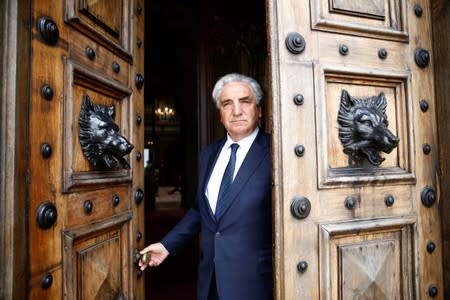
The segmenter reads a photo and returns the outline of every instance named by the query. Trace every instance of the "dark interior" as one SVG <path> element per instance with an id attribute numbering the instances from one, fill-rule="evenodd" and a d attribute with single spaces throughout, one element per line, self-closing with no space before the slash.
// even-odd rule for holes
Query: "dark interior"
<path id="1" fill-rule="evenodd" d="M 265 10 L 264 0 L 248 0 L 244 1 L 230 0 L 209 1 L 205 0 L 151 0 L 145 2 L 146 12 L 145 39 L 145 119 L 146 169 L 145 173 L 146 217 L 146 244 L 156 242 L 176 224 L 190 206 L 195 196 L 197 184 L 198 154 L 201 148 L 225 134 L 219 120 L 218 112 L 212 102 L 211 91 L 216 80 L 227 73 L 238 72 L 255 77 L 260 83 L 267 94 L 266 81 L 268 70 Z M 148 299 L 195 299 L 196 273 L 199 252 L 196 239 L 183 253 L 174 257 L 170 257 L 158 268 L 146 271 L 146 294 Z"/>

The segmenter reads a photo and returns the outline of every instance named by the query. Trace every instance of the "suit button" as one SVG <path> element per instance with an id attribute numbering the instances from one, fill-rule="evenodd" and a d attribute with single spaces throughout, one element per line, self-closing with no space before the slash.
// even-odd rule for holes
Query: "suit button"
<path id="1" fill-rule="evenodd" d="M 221 233 L 220 232 L 216 232 L 215 236 L 216 234 L 216 237 L 220 237 L 221 235 Z"/>

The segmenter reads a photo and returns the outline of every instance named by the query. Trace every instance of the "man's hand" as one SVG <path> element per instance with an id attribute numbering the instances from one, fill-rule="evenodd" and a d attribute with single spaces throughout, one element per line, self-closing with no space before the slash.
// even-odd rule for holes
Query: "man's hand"
<path id="1" fill-rule="evenodd" d="M 140 251 L 141 256 L 142 255 L 146 253 L 149 257 L 147 265 L 141 262 L 143 261 L 139 261 L 139 266 L 142 271 L 148 266 L 152 267 L 156 267 L 158 266 L 168 257 L 169 253 L 165 247 L 160 243 L 159 242 L 150 245 Z"/>

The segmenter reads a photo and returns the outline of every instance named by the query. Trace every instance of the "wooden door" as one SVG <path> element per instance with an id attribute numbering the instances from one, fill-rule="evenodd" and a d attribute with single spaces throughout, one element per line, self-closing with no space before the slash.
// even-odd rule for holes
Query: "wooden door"
<path id="1" fill-rule="evenodd" d="M 133 260 L 134 250 L 144 247 L 143 160 L 143 125 L 144 13 L 144 0 L 66 0 L 62 1 L 32 1 L 31 74 L 29 112 L 29 226 L 28 250 L 29 273 L 29 299 L 144 299 L 144 286 Z"/>
<path id="2" fill-rule="evenodd" d="M 283 299 L 443 299 L 439 204 L 439 168 L 435 116 L 436 101 L 433 88 L 432 48 L 429 1 L 383 0 L 360 1 L 322 0 L 288 0 L 284 1 L 268 1 L 272 71 L 272 116 L 274 142 L 276 297 Z"/>

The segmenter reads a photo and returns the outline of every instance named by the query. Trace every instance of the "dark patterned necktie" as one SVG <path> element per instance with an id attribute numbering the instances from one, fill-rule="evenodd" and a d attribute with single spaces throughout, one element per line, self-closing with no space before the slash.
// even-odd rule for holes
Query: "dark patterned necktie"
<path id="1" fill-rule="evenodd" d="M 230 158 L 223 175 L 218 195 L 215 213 L 216 219 L 218 219 L 220 215 L 222 209 L 224 205 L 223 197 L 226 192 L 233 181 L 233 177 L 235 168 L 236 158 L 236 152 L 240 144 L 234 143 L 229 147 L 231 147 L 231 151 Z"/>

